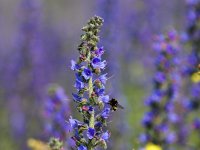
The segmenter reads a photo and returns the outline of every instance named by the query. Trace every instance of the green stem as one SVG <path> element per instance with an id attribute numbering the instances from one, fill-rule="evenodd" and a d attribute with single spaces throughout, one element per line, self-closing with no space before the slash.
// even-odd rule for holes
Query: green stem
<path id="1" fill-rule="evenodd" d="M 91 98 L 93 90 L 93 88 L 92 77 L 89 79 L 88 86 L 89 98 Z"/>
<path id="2" fill-rule="evenodd" d="M 93 90 L 93 88 L 92 77 L 89 79 L 88 86 L 89 99 L 90 101 L 92 96 Z M 95 114 L 94 110 L 92 110 L 92 112 L 90 114 L 89 126 L 90 128 L 94 128 Z M 90 139 L 88 145 L 88 150 L 93 150 L 93 145 Z"/>
<path id="3" fill-rule="evenodd" d="M 94 128 L 94 110 L 93 110 L 90 115 L 89 126 L 89 127 Z M 93 90 L 92 77 L 89 79 L 89 99 L 91 99 L 91 97 Z"/>
<path id="4" fill-rule="evenodd" d="M 93 150 L 93 148 L 91 144 L 88 145 L 88 150 Z"/>

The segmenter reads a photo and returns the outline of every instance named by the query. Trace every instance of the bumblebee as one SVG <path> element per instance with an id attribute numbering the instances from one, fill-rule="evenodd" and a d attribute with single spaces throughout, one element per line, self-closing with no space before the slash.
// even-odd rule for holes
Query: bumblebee
<path id="1" fill-rule="evenodd" d="M 112 98 L 113 99 L 109 100 L 108 104 L 110 105 L 112 110 L 115 111 L 119 108 L 124 109 L 124 107 L 120 105 L 116 99 Z"/>

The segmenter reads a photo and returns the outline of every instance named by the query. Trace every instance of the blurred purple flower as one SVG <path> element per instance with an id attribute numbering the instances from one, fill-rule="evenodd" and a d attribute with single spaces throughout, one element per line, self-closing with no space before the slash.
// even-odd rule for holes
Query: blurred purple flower
<path id="1" fill-rule="evenodd" d="M 50 137 L 54 137 L 58 138 L 64 142 L 65 147 L 68 147 L 70 143 L 66 143 L 66 141 L 70 141 L 69 140 L 68 132 L 70 131 L 70 127 L 66 122 L 66 118 L 70 116 L 71 110 L 70 110 L 68 97 L 66 95 L 62 87 L 55 85 L 51 85 L 53 86 L 49 86 L 48 97 L 47 101 L 45 103 L 45 108 L 44 112 L 45 116 L 45 133 Z M 70 122 L 71 126 L 76 126 L 76 120 L 73 120 L 71 117 Z"/>

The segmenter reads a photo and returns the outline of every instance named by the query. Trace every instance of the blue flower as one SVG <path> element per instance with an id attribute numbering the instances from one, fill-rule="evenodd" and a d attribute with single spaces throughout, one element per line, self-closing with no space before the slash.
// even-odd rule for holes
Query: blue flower
<path id="1" fill-rule="evenodd" d="M 46 121 L 45 128 L 45 134 L 47 134 L 47 136 L 52 136 L 65 140 L 69 137 L 68 136 L 66 133 L 67 130 L 68 132 L 71 128 L 70 129 L 69 125 L 66 125 L 66 117 L 69 117 L 70 112 L 69 103 L 70 102 L 66 101 L 67 97 L 64 92 L 63 88 L 56 85 L 51 85 L 49 88 L 48 98 L 45 104 L 45 108 L 44 112 L 46 116 L 45 116 L 46 118 L 45 123 Z M 55 129 L 56 127 L 56 131 Z"/>
<path id="2" fill-rule="evenodd" d="M 78 120 L 74 119 L 70 116 L 69 122 L 72 128 L 76 128 L 78 125 L 79 120 L 78 122 Z"/>
<path id="3" fill-rule="evenodd" d="M 173 123 L 177 123 L 179 120 L 179 116 L 176 114 L 172 112 L 173 113 L 169 112 L 171 113 L 168 113 L 168 117 L 171 122 Z"/>
<path id="4" fill-rule="evenodd" d="M 197 4 L 199 0 L 188 0 L 186 1 L 188 5 L 193 5 Z"/>
<path id="5" fill-rule="evenodd" d="M 78 150 L 87 150 L 87 147 L 83 146 L 84 145 L 80 145 L 78 148 Z"/>
<path id="6" fill-rule="evenodd" d="M 167 124 L 163 123 L 161 124 L 160 124 L 157 126 L 156 127 L 157 130 L 163 133 L 167 134 L 169 131 L 169 126 Z"/>
<path id="7" fill-rule="evenodd" d="M 88 128 L 87 135 L 88 138 L 90 139 L 94 138 L 95 133 L 95 129 L 91 128 Z"/>
<path id="8" fill-rule="evenodd" d="M 95 51 L 95 53 L 98 57 L 102 57 L 101 56 L 104 52 L 103 47 L 100 48 Z"/>
<path id="9" fill-rule="evenodd" d="M 153 120 L 154 116 L 152 112 L 147 112 L 144 116 L 143 121 L 142 119 L 142 124 L 145 126 L 150 128 L 152 125 Z"/>
<path id="10" fill-rule="evenodd" d="M 174 143 L 175 142 L 177 138 L 176 139 L 176 134 L 173 132 L 169 132 L 166 136 L 166 142 L 170 144 Z"/>
<path id="11" fill-rule="evenodd" d="M 99 78 L 100 81 L 104 84 L 106 84 L 107 78 L 106 76 L 107 74 L 108 73 L 101 75 Z"/>
<path id="12" fill-rule="evenodd" d="M 84 68 L 84 70 L 82 71 L 82 75 L 87 81 L 91 76 L 92 78 L 92 73 L 90 69 L 86 68 Z"/>
<path id="13" fill-rule="evenodd" d="M 82 67 L 80 65 L 76 64 L 77 63 L 73 60 L 71 60 L 71 69 L 75 71 L 76 70 L 78 70 Z"/>
<path id="14" fill-rule="evenodd" d="M 103 126 L 102 122 L 99 121 L 95 123 L 95 128 L 101 128 Z"/>
<path id="15" fill-rule="evenodd" d="M 84 122 L 78 122 L 77 120 L 70 118 L 69 121 L 73 129 L 73 135 L 72 137 L 76 145 L 76 149 L 81 150 L 87 150 L 90 146 L 90 149 L 96 149 L 96 147 L 101 146 L 104 148 L 107 146 L 106 143 L 110 135 L 109 133 L 104 131 L 106 123 L 108 117 L 111 110 L 110 108 L 105 108 L 109 105 L 104 103 L 109 103 L 109 96 L 105 94 L 105 86 L 107 79 L 106 74 L 101 74 L 102 69 L 105 69 L 106 61 L 101 60 L 101 57 L 104 52 L 103 47 L 97 49 L 97 46 L 99 39 L 98 33 L 104 20 L 97 16 L 95 16 L 88 22 L 86 26 L 81 29 L 86 33 L 81 35 L 81 43 L 78 48 L 79 53 L 80 55 L 77 62 L 71 60 L 71 69 L 75 71 L 76 79 L 74 86 L 78 90 L 76 94 L 72 93 L 73 99 L 77 104 L 77 109 L 82 116 Z"/>
<path id="16" fill-rule="evenodd" d="M 80 73 L 76 73 L 75 75 L 76 79 L 80 81 L 80 82 L 84 82 L 83 75 L 82 77 Z"/>
<path id="17" fill-rule="evenodd" d="M 149 140 L 149 139 L 148 135 L 143 133 L 144 134 L 140 134 L 139 138 L 140 142 L 145 143 Z"/>
<path id="18" fill-rule="evenodd" d="M 93 68 L 98 69 L 104 69 L 106 65 L 106 61 L 105 60 L 101 62 L 101 59 L 97 57 L 95 57 L 94 59 L 93 57 L 92 64 Z"/>
<path id="19" fill-rule="evenodd" d="M 88 111 L 91 112 L 95 109 L 91 106 L 90 105 Z"/>
<path id="20" fill-rule="evenodd" d="M 101 88 L 96 87 L 94 88 L 94 92 L 95 92 L 97 96 L 103 96 L 105 92 L 105 86 L 104 88 L 103 84 Z"/>
<path id="21" fill-rule="evenodd" d="M 194 129 L 200 129 L 200 119 L 199 118 L 195 118 L 194 122 L 193 120 L 193 125 Z"/>
<path id="22" fill-rule="evenodd" d="M 79 95 L 72 93 L 73 99 L 75 102 L 81 102 L 82 101 L 82 97 L 79 96 Z"/>
<path id="23" fill-rule="evenodd" d="M 106 132 L 102 134 L 101 138 L 105 140 L 108 140 L 110 136 L 110 134 L 107 130 Z"/>
<path id="24" fill-rule="evenodd" d="M 150 106 L 155 105 L 155 104 L 160 102 L 162 99 L 162 97 L 163 93 L 159 90 L 155 90 L 157 91 L 154 91 L 152 95 L 145 101 L 145 104 L 150 105 Z"/>
<path id="25" fill-rule="evenodd" d="M 77 79 L 76 80 L 74 87 L 78 90 L 80 90 L 84 88 L 85 87 L 84 83 Z"/>
<path id="26" fill-rule="evenodd" d="M 166 79 L 166 77 L 164 73 L 162 72 L 157 72 L 155 76 L 155 81 L 159 82 L 160 83 L 164 83 Z"/>
<path id="27" fill-rule="evenodd" d="M 100 101 L 101 99 L 104 103 L 108 103 L 110 99 L 109 100 L 109 95 L 104 95 L 106 96 L 100 96 Z"/>
<path id="28" fill-rule="evenodd" d="M 105 108 L 102 113 L 101 116 L 106 119 L 107 118 L 109 117 L 110 109 L 111 108 Z"/>

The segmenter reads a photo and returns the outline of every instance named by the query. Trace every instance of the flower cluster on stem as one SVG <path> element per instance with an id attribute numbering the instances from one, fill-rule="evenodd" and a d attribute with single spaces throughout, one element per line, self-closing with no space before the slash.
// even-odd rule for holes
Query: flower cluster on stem
<path id="1" fill-rule="evenodd" d="M 186 68 L 186 76 L 189 77 L 190 81 L 188 85 L 190 92 L 189 101 L 186 106 L 187 110 L 188 108 L 188 113 L 191 112 L 195 113 L 193 112 L 199 113 L 200 103 L 200 98 L 199 94 L 200 90 L 200 77 L 198 73 L 198 68 L 200 61 L 200 25 L 199 27 L 200 21 L 200 0 L 187 0 L 187 27 L 186 31 L 187 35 L 187 39 L 186 44 L 188 44 L 191 48 L 189 52 L 188 50 L 189 55 L 187 63 L 188 64 Z M 200 130 L 200 120 L 198 116 L 197 115 L 193 115 L 193 121 L 190 127 L 194 132 L 191 132 L 191 136 L 194 133 L 198 133 Z M 194 147 L 199 147 L 200 143 L 200 142 L 194 143 Z"/>
<path id="2" fill-rule="evenodd" d="M 81 35 L 81 44 L 77 47 L 80 55 L 77 61 L 71 60 L 71 69 L 75 72 L 76 80 L 74 86 L 77 90 L 77 93 L 72 94 L 74 100 L 77 104 L 77 109 L 80 113 L 84 121 L 80 121 L 76 119 L 70 118 L 69 122 L 73 130 L 73 134 L 72 138 L 75 142 L 78 150 L 93 150 L 95 147 L 100 146 L 106 149 L 107 147 L 106 141 L 109 139 L 110 133 L 104 129 L 107 124 L 107 119 L 111 110 L 109 104 L 109 96 L 105 94 L 105 86 L 107 79 L 106 74 L 100 74 L 105 69 L 106 65 L 106 61 L 101 59 L 101 57 L 104 52 L 103 47 L 98 47 L 97 44 L 99 42 L 99 38 L 98 34 L 103 23 L 103 18 L 95 16 L 88 21 L 87 25 L 82 28 L 82 30 L 85 33 Z"/>
<path id="3" fill-rule="evenodd" d="M 63 88 L 59 86 L 55 85 L 53 85 L 49 87 L 48 92 L 48 98 L 46 102 L 45 103 L 45 109 L 44 113 L 45 121 L 45 133 L 46 135 L 47 133 L 48 137 L 54 137 L 59 139 L 60 140 L 64 141 L 65 147 L 67 146 L 68 135 L 67 135 L 70 129 L 70 125 L 66 125 L 66 120 L 70 115 L 70 110 L 68 97 L 66 95 Z"/>
<path id="4" fill-rule="evenodd" d="M 177 75 L 177 71 L 176 67 L 178 63 L 177 56 L 179 49 L 177 41 L 178 37 L 176 32 L 173 30 L 164 35 L 156 36 L 156 41 L 154 44 L 154 48 L 157 53 L 157 57 L 155 61 L 156 69 L 156 73 L 153 80 L 154 88 L 153 86 L 153 91 L 150 97 L 144 102 L 148 105 L 150 109 L 144 116 L 142 123 L 145 129 L 145 133 L 140 135 L 140 141 L 143 143 L 153 143 L 159 145 L 164 148 L 169 144 L 175 143 L 177 137 L 175 133 L 171 129 L 171 123 L 178 123 L 179 119 L 174 105 L 176 101 L 179 86 L 178 81 L 179 83 L 179 78 Z"/>

